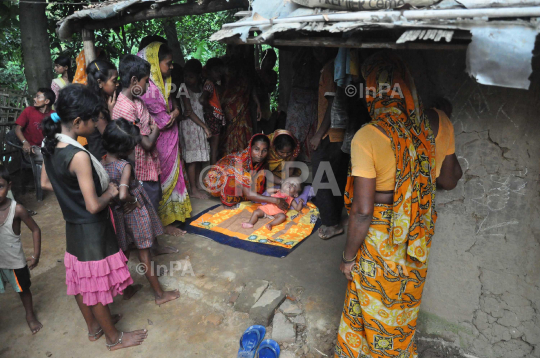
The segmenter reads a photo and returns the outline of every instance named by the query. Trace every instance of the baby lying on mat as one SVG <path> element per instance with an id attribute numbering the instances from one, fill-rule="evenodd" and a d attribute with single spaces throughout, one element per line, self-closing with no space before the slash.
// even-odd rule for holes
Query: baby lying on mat
<path id="1" fill-rule="evenodd" d="M 299 177 L 291 177 L 282 182 L 281 189 L 268 189 L 269 193 L 275 192 L 270 196 L 273 197 L 282 198 L 286 200 L 287 204 L 295 210 L 300 211 L 303 206 L 303 199 L 299 199 L 298 202 L 294 200 L 302 190 L 302 183 Z M 272 221 L 265 226 L 268 230 L 272 230 L 272 227 L 283 223 L 287 218 L 286 211 L 280 209 L 274 204 L 266 204 L 254 211 L 249 221 L 242 223 L 242 228 L 252 228 L 258 221 L 261 217 L 273 219 Z"/>

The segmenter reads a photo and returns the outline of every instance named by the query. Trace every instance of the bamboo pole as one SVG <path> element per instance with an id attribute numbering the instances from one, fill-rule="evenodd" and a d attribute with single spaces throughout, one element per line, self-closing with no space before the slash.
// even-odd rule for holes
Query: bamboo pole
<path id="1" fill-rule="evenodd" d="M 83 46 L 85 57 L 86 64 L 88 67 L 88 64 L 96 59 L 95 41 L 94 32 L 93 30 L 82 29 L 81 32 L 82 37 L 83 41 Z"/>

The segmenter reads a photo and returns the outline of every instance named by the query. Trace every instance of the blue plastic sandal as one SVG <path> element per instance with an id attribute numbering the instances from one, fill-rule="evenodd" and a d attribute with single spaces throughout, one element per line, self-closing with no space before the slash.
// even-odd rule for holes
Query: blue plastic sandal
<path id="1" fill-rule="evenodd" d="M 240 349 L 239 347 L 237 358 L 254 358 L 257 350 L 266 333 L 265 326 L 255 325 L 249 327 L 243 334 L 240 340 Z"/>
<path id="2" fill-rule="evenodd" d="M 276 341 L 269 339 L 262 341 L 257 352 L 257 358 L 278 358 L 280 354 L 280 349 L 279 345 Z"/>

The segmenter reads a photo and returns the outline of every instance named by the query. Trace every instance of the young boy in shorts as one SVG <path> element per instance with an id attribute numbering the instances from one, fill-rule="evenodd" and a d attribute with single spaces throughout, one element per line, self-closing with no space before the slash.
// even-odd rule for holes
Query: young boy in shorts
<path id="1" fill-rule="evenodd" d="M 17 293 L 18 292 L 26 312 L 26 319 L 32 334 L 36 334 L 43 326 L 36 318 L 33 308 L 32 295 L 30 289 L 31 283 L 29 270 L 34 269 L 38 265 L 41 247 L 41 230 L 25 208 L 8 197 L 8 193 L 11 188 L 11 179 L 8 170 L 4 165 L 0 165 L 0 293 L 5 293 L 5 286 L 9 283 Z M 34 246 L 34 254 L 28 259 L 25 258 L 20 238 L 21 228 L 21 221 L 23 221 L 32 233 Z"/>

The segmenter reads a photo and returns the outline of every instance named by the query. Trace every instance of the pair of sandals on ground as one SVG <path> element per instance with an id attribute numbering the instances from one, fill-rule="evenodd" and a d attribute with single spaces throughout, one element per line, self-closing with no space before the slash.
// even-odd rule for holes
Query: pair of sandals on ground
<path id="1" fill-rule="evenodd" d="M 266 333 L 265 327 L 260 325 L 249 326 L 243 334 L 240 340 L 240 346 L 238 352 L 237 358 L 278 358 L 280 354 L 280 349 L 279 345 L 276 341 L 269 339 L 263 340 Z"/>

